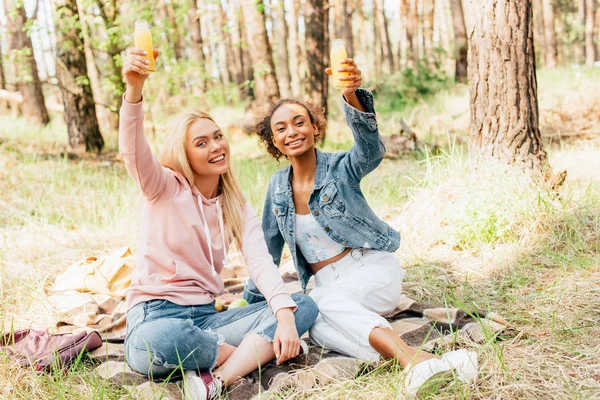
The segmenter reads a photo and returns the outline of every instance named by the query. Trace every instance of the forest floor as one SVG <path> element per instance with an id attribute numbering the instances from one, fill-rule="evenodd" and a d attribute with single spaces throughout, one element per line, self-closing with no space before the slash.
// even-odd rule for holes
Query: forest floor
<path id="1" fill-rule="evenodd" d="M 600 70 L 566 69 L 539 72 L 540 121 L 553 171 L 569 173 L 557 196 L 533 184 L 517 170 L 493 164 L 470 168 L 465 152 L 469 108 L 467 87 L 460 86 L 447 90 L 411 109 L 379 116 L 383 134 L 398 133 L 402 116 L 423 140 L 441 144 L 440 154 L 412 154 L 397 160 L 387 160 L 362 183 L 365 194 L 377 212 L 402 233 L 402 245 L 397 253 L 407 271 L 403 290 L 415 300 L 492 310 L 505 318 L 512 328 L 504 335 L 482 344 L 458 343 L 477 351 L 481 370 L 477 381 L 469 384 L 448 380 L 420 391 L 420 398 L 600 398 L 600 160 Z M 138 222 L 139 195 L 116 154 L 116 135 L 107 136 L 108 149 L 99 156 L 69 155 L 65 146 L 67 135 L 60 115 L 55 115 L 50 127 L 34 130 L 24 120 L 0 117 L 0 320 L 3 331 L 25 327 L 52 327 L 58 315 L 47 302 L 44 290 L 70 264 L 90 255 L 100 255 L 124 245 L 135 247 Z M 54 373 L 39 375 L 19 367 L 15 361 L 0 355 L 0 397 L 20 399 L 117 399 L 127 392 L 97 377 L 89 363 L 78 363 L 66 374 Z M 402 371 L 390 361 L 364 376 L 309 391 L 279 393 L 276 398 L 388 399 L 403 398 Z M 234 166 L 248 198 L 259 213 L 269 177 L 279 166 L 259 148 L 255 137 L 237 137 L 233 144 Z M 338 115 L 333 115 L 325 150 L 346 149 L 350 144 L 350 134 Z M 243 109 L 213 108 L 212 113 L 225 130 L 243 114 Z"/>

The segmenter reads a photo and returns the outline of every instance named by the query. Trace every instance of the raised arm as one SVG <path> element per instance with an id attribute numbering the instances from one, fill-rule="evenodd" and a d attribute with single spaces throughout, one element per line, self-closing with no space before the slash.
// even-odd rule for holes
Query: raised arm
<path id="1" fill-rule="evenodd" d="M 152 152 L 144 133 L 142 92 L 144 83 L 148 76 L 147 67 L 143 51 L 138 49 L 130 49 L 124 60 L 123 69 L 123 76 L 126 84 L 126 88 L 120 113 L 119 140 L 119 151 L 123 159 L 127 172 L 139 186 L 145 196 L 150 200 L 154 200 L 169 189 L 175 190 L 177 186 L 176 179 L 163 168 Z M 155 51 L 155 58 L 159 53 Z"/>
<path id="2" fill-rule="evenodd" d="M 357 185 L 361 179 L 380 165 L 386 150 L 379 133 L 375 110 L 373 104 L 373 95 L 368 91 L 360 88 L 362 81 L 362 74 L 353 59 L 347 59 L 342 62 L 345 66 L 339 70 L 349 74 L 342 78 L 346 83 L 346 88 L 342 89 L 342 94 L 344 102 L 343 107 L 347 123 L 353 133 L 354 145 L 340 163 L 347 173 L 344 177 L 340 176 L 340 180 L 345 178 L 345 183 L 352 185 Z M 331 69 L 327 68 L 326 73 L 331 74 Z"/>

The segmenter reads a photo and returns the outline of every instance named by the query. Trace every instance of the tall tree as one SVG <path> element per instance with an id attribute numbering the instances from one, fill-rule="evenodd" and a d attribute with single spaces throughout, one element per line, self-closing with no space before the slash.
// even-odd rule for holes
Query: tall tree
<path id="1" fill-rule="evenodd" d="M 388 23 L 385 15 L 384 2 L 383 0 L 373 0 L 373 6 L 374 20 L 379 21 L 376 25 L 378 30 L 377 34 L 379 34 L 381 46 L 384 65 L 386 66 L 386 72 L 390 73 L 396 70 L 396 66 L 388 29 Z"/>
<path id="2" fill-rule="evenodd" d="M 307 96 L 311 99 L 312 103 L 323 108 L 327 114 L 328 107 L 327 98 L 328 82 L 328 78 L 324 71 L 328 63 L 328 53 L 329 49 L 327 36 L 328 16 L 329 9 L 327 0 L 306 0 L 304 9 L 306 26 L 306 49 L 308 62 L 308 75 L 306 91 Z"/>
<path id="3" fill-rule="evenodd" d="M 467 36 L 463 9 L 462 0 L 450 0 L 451 11 L 453 24 L 455 47 L 454 51 L 456 63 L 455 68 L 455 81 L 463 83 L 467 81 L 467 63 L 468 59 Z"/>
<path id="4" fill-rule="evenodd" d="M 554 8 L 551 0 L 542 0 L 544 27 L 544 34 L 546 46 L 546 51 L 545 55 L 546 67 L 552 68 L 556 67 L 557 63 L 558 50 L 557 45 L 554 17 Z"/>
<path id="5" fill-rule="evenodd" d="M 253 47 L 250 53 L 250 58 L 253 64 L 254 96 L 257 103 L 266 105 L 280 96 L 278 85 L 273 62 L 271 48 L 269 44 L 265 23 L 264 5 L 262 0 L 244 0 L 243 7 L 244 19 L 246 23 L 248 42 L 253 43 Z"/>
<path id="6" fill-rule="evenodd" d="M 196 0 L 188 0 L 189 5 L 188 16 L 188 28 L 190 31 L 190 41 L 191 39 L 190 49 L 193 61 L 197 63 L 198 65 L 201 76 L 199 80 L 199 88 L 200 92 L 204 92 L 206 89 L 206 58 L 204 53 L 202 33 L 202 27 L 200 15 L 200 11 L 198 8 Z"/>
<path id="7" fill-rule="evenodd" d="M 290 18 L 289 35 L 290 64 L 291 86 L 292 93 L 294 97 L 299 97 L 301 94 L 302 81 L 304 76 L 303 65 L 301 62 L 302 57 L 298 27 L 300 0 L 293 0 L 292 5 L 292 17 Z"/>
<path id="8" fill-rule="evenodd" d="M 595 7 L 595 0 L 586 0 L 586 20 L 585 31 L 586 53 L 586 64 L 590 66 L 594 65 L 596 57 L 596 47 L 594 41 L 594 33 L 595 29 L 594 25 Z"/>
<path id="9" fill-rule="evenodd" d="M 29 22 L 25 11 L 23 2 L 15 0 L 4 0 L 4 9 L 6 10 L 7 24 L 7 29 L 9 36 L 9 46 L 11 53 L 10 57 L 16 69 L 15 77 L 17 77 L 17 88 L 22 94 L 24 100 L 21 108 L 24 116 L 29 119 L 44 125 L 48 124 L 50 120 L 45 103 L 41 82 L 39 78 L 37 66 L 33 51 L 32 41 L 27 31 L 27 27 Z"/>
<path id="10" fill-rule="evenodd" d="M 474 19 L 469 44 L 468 79 L 469 77 L 471 119 L 469 144 L 471 155 L 475 158 L 484 157 L 497 159 L 510 164 L 518 164 L 532 172 L 534 176 L 541 178 L 546 164 L 546 155 L 542 143 L 538 123 L 538 115 L 536 65 L 533 40 L 533 32 L 531 3 L 527 1 L 501 0 L 470 0 Z"/>
<path id="11" fill-rule="evenodd" d="M 273 0 L 271 4 L 271 9 L 273 17 L 274 46 L 277 59 L 277 63 L 275 63 L 277 78 L 279 85 L 279 90 L 282 96 L 286 98 L 291 96 L 291 80 L 289 64 L 288 47 L 288 28 L 285 16 L 285 11 L 284 0 Z"/>
<path id="12" fill-rule="evenodd" d="M 56 74 L 61 90 L 64 108 L 64 118 L 68 129 L 69 143 L 72 148 L 77 148 L 84 145 L 86 151 L 101 151 L 104 145 L 104 141 L 101 135 L 96 115 L 92 91 L 87 73 L 87 65 L 85 56 L 78 10 L 76 0 L 55 0 L 56 48 Z"/>

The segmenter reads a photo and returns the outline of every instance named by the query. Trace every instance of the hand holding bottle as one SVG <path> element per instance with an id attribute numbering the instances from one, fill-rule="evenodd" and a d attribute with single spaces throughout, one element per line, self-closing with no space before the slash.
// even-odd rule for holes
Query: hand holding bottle
<path id="1" fill-rule="evenodd" d="M 362 73 L 352 58 L 341 59 L 337 72 L 340 73 L 338 78 L 340 85 L 336 86 L 334 81 L 334 87 L 340 88 L 345 96 L 352 93 L 362 85 Z M 326 68 L 325 72 L 329 75 L 334 76 L 334 80 L 336 79 L 334 74 L 332 68 Z M 332 67 L 334 67 L 332 63 Z"/>
<path id="2" fill-rule="evenodd" d="M 144 83 L 150 73 L 149 69 L 150 63 L 146 58 L 147 54 L 145 51 L 137 48 L 129 48 L 127 54 L 123 61 L 123 70 L 122 68 L 123 77 L 126 87 L 125 99 L 129 102 L 136 103 L 140 101 Z M 154 58 L 158 58 L 158 51 L 154 49 Z"/>

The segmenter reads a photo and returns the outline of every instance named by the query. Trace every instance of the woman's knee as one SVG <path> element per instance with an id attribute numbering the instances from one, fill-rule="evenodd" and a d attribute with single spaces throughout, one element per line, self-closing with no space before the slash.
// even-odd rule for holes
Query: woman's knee
<path id="1" fill-rule="evenodd" d="M 169 319 L 161 319 L 141 324 L 127 339 L 127 347 L 126 351 L 128 364 L 136 371 L 150 376 L 163 378 L 179 367 L 185 369 L 206 369 L 213 366 L 218 352 L 218 339 L 216 335 L 205 332 L 194 326 L 193 320 Z"/>
<path id="2" fill-rule="evenodd" d="M 295 312 L 295 316 L 298 326 L 305 328 L 304 331 L 307 331 L 313 324 L 317 317 L 319 313 L 318 307 L 316 303 L 312 298 L 307 295 L 301 294 L 293 294 L 292 297 L 298 308 Z"/>

